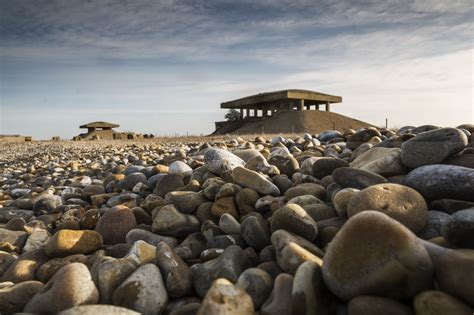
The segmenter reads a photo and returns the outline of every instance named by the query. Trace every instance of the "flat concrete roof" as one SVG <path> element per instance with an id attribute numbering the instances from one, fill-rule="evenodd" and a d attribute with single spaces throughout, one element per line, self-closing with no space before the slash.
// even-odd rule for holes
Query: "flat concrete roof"
<path id="1" fill-rule="evenodd" d="M 249 107 L 270 105 L 281 102 L 288 102 L 298 100 L 304 100 L 306 105 L 314 105 L 330 103 L 338 103 L 342 102 L 342 97 L 322 93 L 314 91 L 297 89 L 284 90 L 261 93 L 226 102 L 221 103 L 221 108 L 245 108 Z"/>
<path id="2" fill-rule="evenodd" d="M 119 125 L 111 123 L 100 121 L 95 121 L 97 122 L 92 122 L 87 124 L 81 125 L 80 128 L 118 128 L 119 126 Z"/>

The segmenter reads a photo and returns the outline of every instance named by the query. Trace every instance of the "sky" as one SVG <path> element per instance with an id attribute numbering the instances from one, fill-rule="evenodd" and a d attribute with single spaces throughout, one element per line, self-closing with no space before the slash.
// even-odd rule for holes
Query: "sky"
<path id="1" fill-rule="evenodd" d="M 0 0 L 0 134 L 17 134 L 30 135 L 37 139 L 46 139 L 57 135 L 68 139 L 81 132 L 79 125 L 92 121 L 107 121 L 120 124 L 119 130 L 165 135 L 208 134 L 214 130 L 214 121 L 223 120 L 225 110 L 218 108 L 221 102 L 257 93 L 290 88 L 306 89 L 342 96 L 343 103 L 331 106 L 332 111 L 382 126 L 387 118 L 391 127 L 428 124 L 451 126 L 474 122 L 473 85 L 474 56 L 473 39 L 474 3 L 470 0 L 359 0 L 355 1 L 317 0 L 310 1 L 286 0 L 191 0 L 187 1 L 103 0 Z"/>

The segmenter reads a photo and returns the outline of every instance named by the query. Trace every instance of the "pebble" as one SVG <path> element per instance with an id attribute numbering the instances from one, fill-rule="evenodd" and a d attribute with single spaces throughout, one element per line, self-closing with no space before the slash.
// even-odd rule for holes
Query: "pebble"
<path id="1" fill-rule="evenodd" d="M 440 291 L 433 290 L 429 290 L 421 293 L 416 296 L 413 303 L 416 314 L 452 314 L 467 315 L 472 314 L 473 310 L 470 306 L 466 304 L 462 301 L 444 292 Z"/>
<path id="2" fill-rule="evenodd" d="M 373 147 L 364 153 L 360 155 L 354 160 L 350 164 L 351 168 L 359 169 L 367 171 L 381 175 L 386 177 L 404 174 L 406 174 L 407 170 L 406 166 L 402 163 L 401 158 L 401 149 L 395 148 Z"/>
<path id="3" fill-rule="evenodd" d="M 202 305 L 196 315 L 215 315 L 226 314 L 230 315 L 253 314 L 254 309 L 251 297 L 242 289 L 235 286 L 228 280 L 224 278 L 218 278 L 213 283 L 206 294 L 202 302 Z"/>
<path id="4" fill-rule="evenodd" d="M 255 309 L 258 310 L 262 305 L 268 297 L 272 290 L 274 282 L 273 278 L 265 271 L 259 268 L 249 268 L 244 271 L 239 277 L 234 287 L 244 290 L 251 298 Z"/>
<path id="5" fill-rule="evenodd" d="M 441 229 L 443 237 L 451 244 L 457 247 L 462 248 L 469 248 L 474 249 L 474 207 L 469 209 L 462 210 L 453 214 L 442 227 Z"/>
<path id="6" fill-rule="evenodd" d="M 285 273 L 280 273 L 275 279 L 273 290 L 271 291 L 270 295 L 261 308 L 261 315 L 284 314 L 293 314 L 292 302 L 293 276 Z"/>
<path id="7" fill-rule="evenodd" d="M 474 169 L 457 166 L 437 164 L 419 167 L 413 170 L 403 179 L 403 184 L 408 186 L 416 190 L 422 194 L 426 200 L 430 201 L 438 199 L 454 199 L 468 201 L 474 201 Z"/>
<path id="8" fill-rule="evenodd" d="M 300 206 L 296 204 L 289 204 L 283 207 L 282 207 L 274 212 L 271 218 L 271 231 L 274 232 L 281 229 L 301 236 L 310 241 L 312 241 L 316 239 L 318 231 L 317 224 L 309 214 Z"/>
<path id="9" fill-rule="evenodd" d="M 14 313 L 21 313 L 26 305 L 30 299 L 38 293 L 44 286 L 43 282 L 35 281 L 25 281 L 11 286 L 0 288 L 0 309 L 1 311 L 9 314 Z"/>
<path id="10" fill-rule="evenodd" d="M 343 159 L 331 157 L 322 157 L 314 160 L 312 164 L 311 174 L 316 178 L 321 179 L 327 176 L 332 174 L 334 170 L 343 167 L 349 167 L 349 163 Z"/>
<path id="11" fill-rule="evenodd" d="M 57 232 L 53 235 L 45 246 L 45 252 L 50 257 L 63 257 L 76 254 L 89 254 L 94 252 L 102 246 L 103 242 L 102 236 L 98 232 L 87 230 L 79 230 L 81 231 L 63 229 Z"/>
<path id="12" fill-rule="evenodd" d="M 24 253 L 14 261 L 8 267 L 0 278 L 0 282 L 4 282 L 9 281 L 15 283 L 34 280 L 36 279 L 36 273 L 39 267 L 48 260 L 48 258 L 44 250 L 45 249 L 39 249 Z"/>
<path id="13" fill-rule="evenodd" d="M 116 206 L 106 211 L 99 219 L 94 230 L 102 236 L 103 243 L 107 245 L 111 245 L 119 243 L 126 243 L 126 236 L 129 231 L 135 228 L 137 224 L 135 216 L 131 210 L 127 207 L 123 206 Z"/>
<path id="14" fill-rule="evenodd" d="M 342 167 L 335 170 L 332 174 L 334 181 L 339 185 L 344 188 L 353 188 L 361 190 L 370 186 L 387 182 L 387 179 L 380 175 L 368 171 L 346 167 Z"/>
<path id="15" fill-rule="evenodd" d="M 243 160 L 234 154 L 228 151 L 221 149 L 211 148 L 207 150 L 204 156 L 204 161 L 207 168 L 212 172 L 220 176 L 223 173 L 232 171 L 235 167 L 242 166 L 246 163 Z"/>
<path id="16" fill-rule="evenodd" d="M 349 300 L 357 296 L 375 294 L 381 296 L 398 299 L 403 298 L 410 298 L 423 291 L 432 287 L 433 283 L 433 267 L 429 255 L 423 246 L 417 241 L 416 236 L 401 224 L 382 213 L 374 211 L 365 211 L 350 218 L 330 243 L 325 255 L 322 269 L 325 282 L 331 291 L 343 300 Z"/>
<path id="17" fill-rule="evenodd" d="M 398 221 L 407 227 L 415 233 L 420 232 L 425 226 L 427 221 L 428 209 L 427 205 L 422 195 L 415 190 L 405 186 L 397 184 L 377 184 L 364 189 L 354 194 L 351 198 L 347 206 L 347 210 L 348 218 L 366 210 L 374 210 L 379 211 Z"/>
<path id="18" fill-rule="evenodd" d="M 165 285 L 163 281 L 159 268 L 153 264 L 147 264 L 140 267 L 121 283 L 113 293 L 113 304 L 119 306 L 134 310 L 142 314 L 160 314 L 165 307 L 168 301 L 168 296 Z"/>
<path id="19" fill-rule="evenodd" d="M 258 193 L 265 195 L 272 195 L 277 196 L 281 194 L 277 186 L 261 175 L 255 171 L 249 170 L 241 166 L 238 166 L 233 169 L 232 173 L 232 177 L 235 182 L 240 185 L 244 187 L 250 188 L 254 190 Z"/>
<path id="20" fill-rule="evenodd" d="M 397 315 L 412 315 L 413 313 L 410 307 L 398 301 L 384 297 L 376 296 L 365 295 L 361 295 L 354 298 L 349 301 L 348 306 L 348 314 L 355 315 L 376 315 L 380 314 Z"/>
<path id="21" fill-rule="evenodd" d="M 48 282 L 27 304 L 24 309 L 24 312 L 47 313 L 57 313 L 72 307 L 87 304 L 94 304 L 98 302 L 99 298 L 99 293 L 94 283 L 92 282 L 90 272 L 84 264 L 78 263 L 71 263 L 61 268 Z"/>
<path id="22" fill-rule="evenodd" d="M 151 228 L 154 233 L 161 234 L 167 236 L 180 237 L 184 237 L 194 232 L 200 231 L 200 224 L 196 217 L 192 215 L 186 214 L 180 212 L 172 205 L 166 205 L 159 210 L 157 215 L 154 220 Z"/>
<path id="23" fill-rule="evenodd" d="M 401 149 L 401 159 L 404 165 L 410 168 L 416 168 L 421 166 L 440 163 L 448 157 L 457 153 L 463 149 L 467 145 L 468 141 L 467 137 L 461 130 L 454 128 L 443 128 L 420 133 L 402 144 Z"/>
<path id="24" fill-rule="evenodd" d="M 171 298 L 176 298 L 185 296 L 189 294 L 193 287 L 193 278 L 192 273 L 189 267 L 174 251 L 170 246 L 163 242 L 160 242 L 156 248 L 156 263 L 162 274 L 166 286 L 167 292 Z"/>

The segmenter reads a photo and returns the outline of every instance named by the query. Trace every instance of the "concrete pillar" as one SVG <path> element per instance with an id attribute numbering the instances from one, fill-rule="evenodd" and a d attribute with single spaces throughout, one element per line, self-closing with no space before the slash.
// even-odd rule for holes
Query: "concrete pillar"
<path id="1" fill-rule="evenodd" d="M 244 112 L 242 108 L 240 108 L 240 119 L 243 119 L 244 118 L 243 114 L 244 116 Z"/>
<path id="2" fill-rule="evenodd" d="M 304 110 L 305 105 L 304 104 L 304 99 L 301 99 L 297 105 L 297 109 L 301 111 Z"/>
<path id="3" fill-rule="evenodd" d="M 329 113 L 330 109 L 330 102 L 326 102 L 326 111 L 328 111 Z"/>
<path id="4" fill-rule="evenodd" d="M 250 112 L 248 108 L 246 108 L 245 111 L 245 118 L 248 118 L 250 116 Z"/>
<path id="5" fill-rule="evenodd" d="M 310 110 L 311 109 L 311 105 L 306 105 L 305 108 L 306 106 L 306 110 Z"/>
<path id="6" fill-rule="evenodd" d="M 319 110 L 319 104 L 314 105 L 316 106 L 316 110 Z"/>

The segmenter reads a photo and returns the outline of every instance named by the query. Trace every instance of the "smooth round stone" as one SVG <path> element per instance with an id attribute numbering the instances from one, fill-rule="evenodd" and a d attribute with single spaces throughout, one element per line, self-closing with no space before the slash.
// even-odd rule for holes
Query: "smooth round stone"
<path id="1" fill-rule="evenodd" d="M 262 306 L 260 314 L 264 315 L 283 314 L 293 314 L 292 305 L 292 294 L 293 282 L 294 278 L 290 275 L 285 273 L 281 273 L 276 277 L 273 289 L 268 298 Z"/>
<path id="2" fill-rule="evenodd" d="M 307 315 L 314 314 L 328 313 L 328 309 L 323 297 L 323 292 L 325 285 L 322 276 L 321 266 L 318 265 L 313 262 L 309 261 L 300 265 L 295 273 L 292 290 L 292 298 L 293 314 L 303 314 Z"/>
<path id="3" fill-rule="evenodd" d="M 290 177 L 299 169 L 299 164 L 297 160 L 291 155 L 282 156 L 276 155 L 271 157 L 268 161 L 269 164 L 276 166 L 279 171 L 280 174 L 284 174 Z"/>
<path id="4" fill-rule="evenodd" d="M 280 174 L 280 171 L 277 166 L 269 164 L 265 158 L 260 154 L 260 156 L 257 156 L 247 161 L 245 165 L 245 168 L 258 172 L 261 172 L 270 176 Z"/>
<path id="5" fill-rule="evenodd" d="M 310 204 L 303 207 L 308 214 L 309 215 L 313 218 L 313 220 L 317 222 L 320 221 L 332 218 L 337 216 L 337 214 L 332 206 L 325 204 Z"/>
<path id="6" fill-rule="evenodd" d="M 425 315 L 440 314 L 451 314 L 468 315 L 473 313 L 473 309 L 462 301 L 444 292 L 435 290 L 431 290 L 429 291 L 425 291 L 417 295 L 414 299 L 413 303 L 416 314 Z"/>
<path id="7" fill-rule="evenodd" d="M 48 242 L 45 247 L 46 254 L 50 257 L 64 257 L 76 254 L 89 254 L 94 252 L 102 246 L 103 242 L 102 236 L 98 232 L 87 230 L 70 230 L 64 229 L 55 233 Z"/>
<path id="8" fill-rule="evenodd" d="M 242 272 L 251 267 L 251 263 L 240 246 L 235 245 L 231 245 L 224 250 L 224 252 L 214 259 L 209 260 L 203 263 L 192 265 L 191 270 L 193 274 L 194 284 L 196 292 L 199 296 L 203 297 L 211 286 L 214 280 L 220 278 L 225 278 L 235 283 Z"/>
<path id="9" fill-rule="evenodd" d="M 68 308 L 85 304 L 94 304 L 98 302 L 99 296 L 98 290 L 92 281 L 89 271 L 85 265 L 80 263 L 72 263 L 60 269 L 36 295 L 29 301 L 23 312 L 57 313 Z"/>
<path id="10" fill-rule="evenodd" d="M 128 315 L 139 315 L 140 313 L 134 311 L 126 308 L 110 305 L 99 305 L 95 304 L 93 305 L 84 305 L 71 308 L 60 312 L 58 315 L 79 315 L 102 314 L 107 314 Z"/>
<path id="11" fill-rule="evenodd" d="M 23 231 L 14 231 L 2 228 L 0 228 L 0 241 L 3 242 L 9 243 L 14 246 L 23 247 L 28 237 L 29 236 L 27 232 Z"/>
<path id="12" fill-rule="evenodd" d="M 232 175 L 234 182 L 244 187 L 250 188 L 261 194 L 266 195 L 271 195 L 276 196 L 280 195 L 280 192 L 277 186 L 276 186 L 260 174 L 254 171 L 239 166 L 233 169 Z"/>
<path id="13" fill-rule="evenodd" d="M 324 204 L 324 202 L 320 199 L 312 195 L 301 195 L 303 196 L 298 196 L 291 199 L 287 201 L 286 205 L 293 204 L 299 205 L 301 207 L 305 207 L 309 205 L 318 204 Z M 276 202 L 273 202 L 271 206 L 272 206 L 271 209 L 278 209 L 283 206 L 285 205 L 285 204 L 278 202 L 281 201 L 285 201 L 283 200 L 276 200 Z"/>
<path id="14" fill-rule="evenodd" d="M 428 211 L 427 222 L 425 226 L 417 235 L 421 238 L 425 240 L 434 239 L 432 238 L 438 237 L 442 235 L 441 229 L 450 219 L 450 215 L 444 212 L 438 211 Z"/>
<path id="15" fill-rule="evenodd" d="M 138 206 L 140 196 L 134 193 L 125 193 L 118 195 L 114 196 L 107 200 L 106 205 L 111 208 L 115 206 L 116 206 L 120 205 L 129 207 L 129 208 Z"/>
<path id="16" fill-rule="evenodd" d="M 168 301 L 168 296 L 165 285 L 163 281 L 159 268 L 153 264 L 147 264 L 140 267 L 134 272 L 114 291 L 113 298 L 113 304 L 131 309 L 143 314 L 159 314 L 165 308 Z"/>
<path id="17" fill-rule="evenodd" d="M 133 257 L 126 257 L 117 259 L 106 256 L 97 260 L 92 267 L 91 270 L 94 282 L 96 283 L 100 293 L 100 302 L 104 304 L 110 304 L 112 301 L 112 297 L 115 290 L 125 279 L 139 267 L 139 262 Z"/>
<path id="18" fill-rule="evenodd" d="M 54 195 L 43 195 L 35 199 L 35 200 L 33 204 L 33 212 L 35 216 L 37 216 L 41 214 L 47 214 L 53 212 L 58 206 L 62 205 L 62 200 L 60 196 Z"/>
<path id="19" fill-rule="evenodd" d="M 17 258 L 18 257 L 14 254 L 3 251 L 0 251 L 0 278 L 8 268 Z"/>
<path id="20" fill-rule="evenodd" d="M 471 169 L 474 168 L 474 154 L 470 153 L 471 154 L 464 153 L 464 151 L 460 154 L 449 157 L 442 162 L 444 164 L 454 165 L 459 166 L 471 168 Z"/>
<path id="21" fill-rule="evenodd" d="M 461 248 L 469 248 L 474 249 L 474 208 L 463 210 L 454 213 L 442 228 L 442 235 L 449 243 Z"/>
<path id="22" fill-rule="evenodd" d="M 184 182 L 183 181 L 183 175 L 182 175 L 178 173 L 173 173 L 175 174 L 167 174 L 161 177 L 160 178 L 156 184 L 153 193 L 161 197 L 165 197 L 166 194 L 179 188 L 185 186 Z"/>
<path id="23" fill-rule="evenodd" d="M 406 168 L 401 161 L 401 149 L 395 148 L 373 147 L 364 153 L 360 155 L 354 160 L 349 164 L 353 168 L 360 169 L 381 175 L 385 177 L 398 175 L 406 173 Z"/>
<path id="24" fill-rule="evenodd" d="M 416 168 L 421 166 L 440 163 L 448 157 L 462 150 L 467 145 L 468 141 L 467 137 L 461 130 L 454 128 L 444 128 L 421 133 L 403 143 L 401 147 L 401 159 L 404 165 L 411 168 Z"/>
<path id="25" fill-rule="evenodd" d="M 463 300 L 472 305 L 474 304 L 474 292 L 472 289 L 472 283 L 474 283 L 474 274 L 472 271 L 472 267 L 474 264 L 474 250 L 449 250 L 442 248 L 439 253 L 430 253 L 433 262 L 435 273 L 436 282 L 441 290 Z"/>
<path id="26" fill-rule="evenodd" d="M 94 195 L 98 195 L 103 194 L 105 193 L 105 189 L 103 185 L 88 185 L 87 187 L 86 185 L 82 191 L 82 197 L 85 201 L 86 200 L 90 201 L 90 197 Z"/>
<path id="27" fill-rule="evenodd" d="M 177 173 L 181 174 L 186 177 L 187 176 L 191 176 L 193 170 L 192 169 L 189 165 L 181 161 L 175 161 L 169 165 L 169 170 L 167 171 L 171 174 Z"/>
<path id="28" fill-rule="evenodd" d="M 85 264 L 87 260 L 87 256 L 81 254 L 77 254 L 62 258 L 54 258 L 45 262 L 45 263 L 40 266 L 36 273 L 37 279 L 46 284 L 56 272 L 63 267 L 71 263 L 77 262 Z"/>
<path id="29" fill-rule="evenodd" d="M 270 229 L 267 222 L 263 218 L 256 216 L 249 216 L 242 221 L 241 226 L 241 234 L 247 244 L 253 248 L 260 250 L 271 244 L 270 237 Z"/>
<path id="30" fill-rule="evenodd" d="M 225 184 L 221 186 L 215 198 L 217 200 L 226 197 L 232 197 L 236 196 L 236 195 L 241 188 L 240 186 L 232 183 L 225 183 Z"/>
<path id="31" fill-rule="evenodd" d="M 429 208 L 432 210 L 448 213 L 446 214 L 452 214 L 460 210 L 468 209 L 470 208 L 474 208 L 474 202 L 461 200 L 449 199 L 438 199 L 440 200 L 435 200 L 431 202 L 430 201 Z"/>
<path id="32" fill-rule="evenodd" d="M 231 215 L 227 213 L 225 213 L 220 217 L 219 222 L 219 226 L 224 233 L 228 234 L 240 234 L 241 228 L 240 223 Z"/>
<path id="33" fill-rule="evenodd" d="M 226 197 L 216 200 L 213 204 L 211 209 L 211 213 L 215 216 L 220 218 L 223 214 L 228 214 L 238 219 L 239 215 L 235 201 L 235 198 L 232 196 L 228 196 L 230 197 Z"/>
<path id="34" fill-rule="evenodd" d="M 331 139 L 336 138 L 342 137 L 342 136 L 341 132 L 334 130 L 327 130 L 320 133 L 319 134 L 317 138 L 321 141 L 324 142 L 330 141 Z"/>
<path id="35" fill-rule="evenodd" d="M 347 139 L 347 144 L 346 144 L 349 149 L 354 150 L 362 144 L 369 141 L 371 138 L 376 137 L 381 137 L 381 135 L 379 131 L 375 129 L 366 129 L 349 136 Z"/>
<path id="36" fill-rule="evenodd" d="M 156 248 L 156 263 L 160 270 L 163 276 L 167 291 L 171 298 L 175 298 L 182 297 L 190 293 L 193 288 L 193 283 L 192 272 L 188 266 L 174 251 L 170 246 L 163 242 L 160 242 Z"/>
<path id="37" fill-rule="evenodd" d="M 251 298 L 255 309 L 258 310 L 268 297 L 272 290 L 274 281 L 272 277 L 265 271 L 261 269 L 257 268 L 249 268 L 242 273 L 239 277 L 235 286 L 236 288 L 243 289 Z"/>
<path id="38" fill-rule="evenodd" d="M 342 167 L 335 170 L 332 174 L 334 181 L 339 185 L 344 188 L 354 188 L 360 190 L 376 184 L 386 183 L 387 181 L 384 177 L 374 173 L 362 170 L 346 167 Z"/>
<path id="39" fill-rule="evenodd" d="M 26 224 L 26 223 L 25 219 L 21 217 L 17 217 L 10 220 L 8 222 L 5 226 L 5 229 L 12 231 L 20 231 L 24 232 L 24 228 Z"/>
<path id="40" fill-rule="evenodd" d="M 225 183 L 221 178 L 208 178 L 204 183 L 202 187 L 203 188 L 203 192 L 206 198 L 210 200 L 215 200 L 215 198 L 220 189 Z"/>
<path id="41" fill-rule="evenodd" d="M 124 187 L 125 189 L 130 191 L 134 188 L 136 184 L 141 183 L 147 184 L 147 179 L 145 175 L 143 173 L 139 172 L 135 172 L 127 175 L 124 180 Z"/>
<path id="42" fill-rule="evenodd" d="M 212 148 L 207 150 L 204 156 L 205 167 L 206 166 L 210 172 L 220 175 L 223 173 L 231 171 L 238 166 L 243 166 L 246 162 L 234 154 L 228 151 L 222 149 Z"/>
<path id="43" fill-rule="evenodd" d="M 125 244 L 130 248 L 124 257 L 129 257 L 133 258 L 141 265 L 154 261 L 156 256 L 156 247 L 141 240 L 139 240 L 132 244 L 134 245 Z"/>
<path id="44" fill-rule="evenodd" d="M 172 205 L 166 205 L 159 210 L 157 215 L 154 220 L 152 227 L 152 232 L 159 234 L 176 237 L 184 237 L 194 232 L 200 231 L 200 224 L 196 217 L 192 215 L 184 214 L 180 212 Z"/>
<path id="45" fill-rule="evenodd" d="M 207 241 L 203 234 L 199 232 L 197 232 L 189 235 L 176 247 L 174 249 L 177 255 L 181 257 L 183 260 L 194 259 L 199 258 L 201 252 L 205 250 L 206 248 Z"/>
<path id="46" fill-rule="evenodd" d="M 365 210 L 374 210 L 379 211 L 398 221 L 407 227 L 415 233 L 420 232 L 426 224 L 427 220 L 427 205 L 422 195 L 413 189 L 409 187 L 397 184 L 378 184 L 367 188 L 356 193 L 350 200 L 347 206 L 347 215 L 351 217 Z"/>
<path id="47" fill-rule="evenodd" d="M 36 279 L 35 275 L 39 267 L 49 259 L 43 249 L 35 250 L 23 254 L 9 265 L 9 266 L 0 278 L 0 282 L 5 282 L 9 281 L 15 283 L 27 281 L 34 280 Z"/>
<path id="48" fill-rule="evenodd" d="M 348 167 L 349 163 L 346 161 L 338 158 L 330 157 L 322 157 L 314 160 L 310 174 L 319 179 L 321 179 L 327 176 L 332 174 L 335 169 L 343 167 Z"/>
<path id="49" fill-rule="evenodd" d="M 135 215 L 133 213 L 128 207 L 121 206 L 117 206 L 105 211 L 104 213 L 99 219 L 96 225 L 95 231 L 99 233 L 102 236 L 104 244 L 111 245 L 119 243 L 126 243 L 126 236 L 129 231 L 133 229 L 137 226 Z"/>
<path id="50" fill-rule="evenodd" d="M 271 231 L 274 232 L 280 229 L 288 231 L 301 236 L 310 241 L 312 241 L 316 239 L 318 231 L 317 224 L 313 219 L 303 208 L 296 204 L 289 204 L 274 212 L 271 219 Z"/>
<path id="51" fill-rule="evenodd" d="M 176 238 L 168 236 L 164 236 L 156 234 L 152 232 L 140 229 L 134 229 L 129 231 L 126 237 L 126 244 L 134 244 L 137 240 L 142 240 L 154 246 L 155 246 L 161 241 L 165 242 L 172 247 L 178 246 L 178 242 Z"/>
<path id="52" fill-rule="evenodd" d="M 246 162 L 247 162 L 256 157 L 263 157 L 263 156 L 258 150 L 254 149 L 238 149 L 240 150 L 235 150 L 231 152 L 234 154 Z"/>
<path id="53" fill-rule="evenodd" d="M 208 238 L 207 244 L 207 248 L 220 248 L 224 249 L 232 245 L 237 245 L 240 247 L 244 248 L 245 246 L 245 242 L 243 238 L 240 234 L 234 234 L 232 235 L 216 235 Z"/>
<path id="54" fill-rule="evenodd" d="M 224 278 L 218 278 L 213 283 L 203 300 L 202 305 L 196 315 L 215 315 L 226 314 L 231 315 L 250 314 L 254 314 L 254 306 L 251 298 L 244 290 L 233 285 L 233 283 Z"/>
<path id="55" fill-rule="evenodd" d="M 324 200 L 326 196 L 326 189 L 321 185 L 314 183 L 303 183 L 288 189 L 285 193 L 285 197 L 289 200 L 296 197 L 306 195 L 311 195 L 316 197 L 322 200 Z"/>
<path id="56" fill-rule="evenodd" d="M 297 235 L 288 232 L 284 230 L 279 230 L 272 233 L 271 242 L 275 250 L 276 260 L 281 269 L 291 274 L 294 274 L 299 266 L 306 261 L 311 261 L 319 265 L 322 265 L 322 258 L 324 254 L 315 244 Z"/>
<path id="57" fill-rule="evenodd" d="M 255 190 L 248 188 L 244 188 L 239 191 L 235 197 L 235 201 L 240 214 L 244 214 L 249 213 L 253 211 L 255 211 L 255 205 L 260 196 Z"/>
<path id="58" fill-rule="evenodd" d="M 349 301 L 348 306 L 348 314 L 353 315 L 376 315 L 380 314 L 395 315 L 412 315 L 413 313 L 412 309 L 408 306 L 397 301 L 396 300 L 383 297 L 375 296 L 362 295 L 354 298 Z"/>
<path id="59" fill-rule="evenodd" d="M 189 191 L 175 191 L 167 193 L 165 197 L 165 201 L 173 204 L 180 212 L 184 213 L 189 214 L 196 210 L 201 204 L 207 201 L 207 200 L 202 193 L 200 193 Z"/>
<path id="60" fill-rule="evenodd" d="M 334 206 L 334 208 L 337 214 L 338 215 L 342 217 L 347 217 L 347 208 L 350 200 L 354 195 L 360 191 L 360 190 L 353 188 L 345 188 L 341 190 L 340 190 L 333 195 L 332 198 L 332 202 Z"/>
<path id="61" fill-rule="evenodd" d="M 375 211 L 366 211 L 351 217 L 336 235 L 329 245 L 324 257 L 323 276 L 326 284 L 332 293 L 344 300 L 349 300 L 360 295 L 370 295 L 375 294 L 396 299 L 413 297 L 418 293 L 433 286 L 433 267 L 429 256 L 426 250 L 413 233 L 401 224 L 382 213 Z"/>
<path id="62" fill-rule="evenodd" d="M 439 199 L 455 199 L 467 201 L 474 201 L 474 169 L 457 166 L 437 164 L 435 165 L 429 165 L 420 167 L 413 170 L 404 178 L 403 182 L 404 184 L 413 188 L 419 192 L 429 201 Z"/>
<path id="63" fill-rule="evenodd" d="M 0 288 L 0 310 L 8 314 L 15 313 L 21 313 L 28 302 L 31 298 L 43 288 L 44 284 L 38 281 L 26 281 L 8 287 Z"/>

